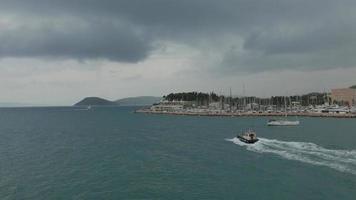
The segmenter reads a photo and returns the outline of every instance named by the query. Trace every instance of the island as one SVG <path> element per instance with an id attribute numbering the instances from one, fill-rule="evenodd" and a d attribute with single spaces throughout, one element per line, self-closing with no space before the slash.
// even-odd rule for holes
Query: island
<path id="1" fill-rule="evenodd" d="M 124 98 L 113 101 L 98 97 L 87 97 L 74 104 L 74 106 L 145 106 L 160 102 L 162 99 L 162 97 L 146 96 L 139 96 L 137 97 L 132 97 Z"/>
<path id="2" fill-rule="evenodd" d="M 110 106 L 117 105 L 116 102 L 110 101 L 102 98 L 96 97 L 87 97 L 83 99 L 82 100 L 75 104 L 73 105 L 76 106 L 94 106 L 92 105 L 101 106 Z"/>

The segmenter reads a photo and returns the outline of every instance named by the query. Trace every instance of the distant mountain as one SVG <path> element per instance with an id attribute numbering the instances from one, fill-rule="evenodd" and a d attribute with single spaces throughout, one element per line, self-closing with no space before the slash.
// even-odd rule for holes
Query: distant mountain
<path id="1" fill-rule="evenodd" d="M 96 97 L 87 97 L 75 104 L 73 105 L 76 106 L 81 106 L 96 105 L 103 106 L 118 105 L 115 102 L 107 100 L 102 98 Z"/>
<path id="2" fill-rule="evenodd" d="M 158 102 L 162 99 L 162 97 L 146 96 L 141 96 L 137 97 L 132 97 L 120 99 L 114 102 L 121 106 L 126 106 L 143 105 L 151 105 Z"/>
<path id="3" fill-rule="evenodd" d="M 107 106 L 114 106 L 112 105 L 122 106 L 147 105 L 151 105 L 158 102 L 162 99 L 161 97 L 145 96 L 141 96 L 137 97 L 133 97 L 125 98 L 114 101 L 112 101 L 97 97 L 87 97 L 75 104 L 73 105 L 76 106 L 86 106 L 90 105 Z"/>

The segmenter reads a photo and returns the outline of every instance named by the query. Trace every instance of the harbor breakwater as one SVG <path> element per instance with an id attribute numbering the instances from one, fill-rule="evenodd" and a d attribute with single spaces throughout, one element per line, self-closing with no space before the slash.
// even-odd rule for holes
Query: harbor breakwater
<path id="1" fill-rule="evenodd" d="M 210 112 L 178 111 L 156 111 L 149 109 L 139 109 L 134 112 L 137 113 L 158 114 L 176 115 L 195 116 L 211 116 L 232 117 L 264 117 L 268 116 L 275 117 L 280 117 L 285 116 L 285 114 L 281 112 L 272 112 L 268 113 L 264 112 L 261 113 L 257 112 L 256 113 L 252 112 Z M 320 117 L 341 118 L 356 118 L 356 114 L 350 113 L 327 113 L 305 112 L 301 112 L 299 113 L 288 113 L 288 116 L 307 117 Z"/>

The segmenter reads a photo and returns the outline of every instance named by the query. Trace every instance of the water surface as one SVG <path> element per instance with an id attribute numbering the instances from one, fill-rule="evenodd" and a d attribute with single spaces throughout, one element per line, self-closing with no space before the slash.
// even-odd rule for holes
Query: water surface
<path id="1" fill-rule="evenodd" d="M 356 119 L 307 118 L 300 118 L 301 127 L 266 127 L 267 118 L 255 118 L 205 117 L 134 114 L 135 107 L 94 107 L 90 110 L 73 107 L 53 107 L 49 108 L 4 108 L 0 110 L 0 199 L 356 199 Z M 253 145 L 245 145 L 234 138 L 238 131 L 247 127 L 253 127 L 262 141 Z"/>

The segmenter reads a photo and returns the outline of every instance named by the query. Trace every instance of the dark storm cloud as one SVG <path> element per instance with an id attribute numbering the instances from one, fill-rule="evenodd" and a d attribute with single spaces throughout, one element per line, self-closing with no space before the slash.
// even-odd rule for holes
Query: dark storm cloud
<path id="1" fill-rule="evenodd" d="M 134 62 L 145 59 L 153 49 L 155 41 L 166 40 L 186 44 L 203 51 L 208 45 L 210 49 L 215 49 L 215 54 L 222 54 L 222 61 L 218 64 L 222 71 L 255 71 L 286 68 L 314 69 L 340 67 L 354 67 L 356 63 L 353 53 L 356 49 L 355 45 L 356 25 L 355 2 L 350 0 L 339 1 L 323 0 L 262 0 L 146 0 L 60 0 L 56 1 L 40 0 L 0 0 L 1 6 L 0 10 L 3 15 L 18 16 L 17 20 L 31 19 L 28 24 L 0 32 L 0 56 L 42 56 L 65 57 L 80 59 L 92 59 L 101 58 L 119 61 Z M 60 28 L 57 27 L 57 19 L 63 19 Z M 78 26 L 73 25 L 72 19 L 78 20 Z M 221 41 L 221 45 L 216 46 L 212 41 Z M 35 22 L 39 19 L 44 19 L 47 23 Z M 79 23 L 85 23 L 84 28 Z"/>
<path id="2" fill-rule="evenodd" d="M 125 25 L 117 25 L 110 23 L 104 23 L 97 21 L 94 23 L 85 23 L 83 24 L 79 21 L 77 26 L 67 25 L 56 27 L 46 24 L 40 24 L 40 26 L 33 27 L 25 25 L 13 30 L 3 31 L 0 35 L 0 55 L 3 57 L 45 57 L 68 58 L 82 59 L 95 58 L 104 58 L 116 61 L 135 62 L 144 59 L 151 48 L 149 41 L 146 35 L 142 35 L 138 33 L 129 26 Z M 68 24 L 74 24 L 70 22 Z"/>

